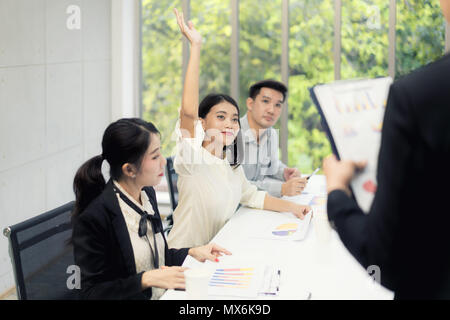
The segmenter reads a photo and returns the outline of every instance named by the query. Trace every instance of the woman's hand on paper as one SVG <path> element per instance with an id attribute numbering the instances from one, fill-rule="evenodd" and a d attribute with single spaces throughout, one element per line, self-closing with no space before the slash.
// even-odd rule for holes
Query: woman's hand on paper
<path id="1" fill-rule="evenodd" d="M 311 211 L 311 207 L 307 205 L 304 205 L 294 204 L 293 210 L 291 210 L 294 215 L 302 220 L 303 220 L 306 214 Z"/>
<path id="2" fill-rule="evenodd" d="M 189 254 L 190 255 L 197 260 L 201 262 L 208 260 L 215 262 L 219 262 L 218 257 L 222 256 L 223 254 L 230 255 L 231 255 L 231 252 L 221 247 L 214 243 L 209 243 L 209 244 L 202 246 L 189 249 L 188 255 Z"/>
<path id="3" fill-rule="evenodd" d="M 350 194 L 350 191 L 348 187 L 356 171 L 364 169 L 367 165 L 367 161 L 361 161 L 357 162 L 349 160 L 343 160 L 339 161 L 333 154 L 324 159 L 323 164 L 323 170 L 326 177 L 327 185 L 327 192 L 330 193 L 331 191 L 341 189 Z"/>
<path id="4" fill-rule="evenodd" d="M 142 288 L 145 289 L 151 287 L 155 287 L 167 289 L 185 289 L 185 281 L 184 272 L 187 268 L 175 266 L 171 267 L 166 266 L 162 266 L 158 269 L 155 269 L 144 272 L 141 282 L 142 284 Z"/>

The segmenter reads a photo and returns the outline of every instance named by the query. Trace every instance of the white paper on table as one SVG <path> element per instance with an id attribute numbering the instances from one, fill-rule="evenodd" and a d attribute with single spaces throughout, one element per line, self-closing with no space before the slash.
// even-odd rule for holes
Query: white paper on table
<path id="1" fill-rule="evenodd" d="M 306 195 L 311 194 L 317 195 L 322 194 L 326 194 L 326 180 L 324 175 L 316 175 L 318 174 L 311 176 L 308 181 L 304 190 L 303 190 L 302 194 Z"/>
<path id="2" fill-rule="evenodd" d="M 270 265 L 266 265 L 265 267 L 264 265 L 264 274 L 262 283 L 260 288 L 258 292 L 259 295 L 265 295 L 276 296 L 279 294 L 280 280 L 281 270 L 275 267 Z"/>
<path id="3" fill-rule="evenodd" d="M 274 217 L 263 222 L 261 221 L 257 224 L 250 234 L 250 237 L 271 240 L 292 241 L 296 241 L 303 240 L 307 232 L 310 222 L 312 215 L 310 211 L 303 220 L 296 218 L 291 218 L 287 216 L 280 216 Z"/>
<path id="4" fill-rule="evenodd" d="M 284 196 L 283 199 L 286 200 L 299 204 L 305 205 L 309 205 L 312 200 L 315 196 L 315 194 L 307 193 L 302 193 L 302 194 L 295 196 Z"/>
<path id="5" fill-rule="evenodd" d="M 377 184 L 376 177 L 376 171 L 381 138 L 382 125 L 389 87 L 392 82 L 392 77 L 361 80 L 340 81 L 329 84 L 315 86 L 314 91 L 329 128 L 338 152 L 341 159 L 345 159 L 357 161 L 368 160 L 368 165 L 362 173 L 355 176 L 351 183 L 357 202 L 364 211 L 368 211 L 373 200 Z"/>

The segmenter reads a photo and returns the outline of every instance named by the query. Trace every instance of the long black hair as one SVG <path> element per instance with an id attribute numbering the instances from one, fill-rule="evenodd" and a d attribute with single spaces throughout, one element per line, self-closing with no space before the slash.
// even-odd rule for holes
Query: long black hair
<path id="1" fill-rule="evenodd" d="M 231 96 L 224 94 L 210 93 L 200 102 L 199 107 L 198 116 L 204 120 L 210 111 L 212 107 L 222 102 L 227 102 L 233 105 L 237 110 L 239 127 L 241 127 L 240 122 L 240 110 L 237 103 Z M 243 142 L 242 137 L 241 130 L 239 130 L 238 134 L 230 146 L 224 146 L 223 152 L 225 150 L 228 160 L 233 168 L 237 168 L 241 163 L 243 156 Z"/>
<path id="2" fill-rule="evenodd" d="M 76 197 L 74 209 L 72 213 L 72 220 L 79 216 L 95 198 L 99 196 L 104 189 L 106 184 L 101 169 L 103 160 L 106 160 L 110 166 L 110 175 L 112 179 L 119 180 L 123 174 L 122 167 L 125 163 L 134 164 L 139 169 L 143 159 L 144 155 L 150 144 L 151 133 L 159 134 L 157 128 L 151 123 L 138 118 L 124 118 L 110 124 L 106 129 L 103 135 L 102 144 L 102 154 L 94 157 L 85 162 L 76 173 L 73 184 L 73 189 Z"/>

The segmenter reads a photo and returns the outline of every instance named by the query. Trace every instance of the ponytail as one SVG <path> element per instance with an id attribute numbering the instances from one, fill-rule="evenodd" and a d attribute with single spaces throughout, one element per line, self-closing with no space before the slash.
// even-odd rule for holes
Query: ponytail
<path id="1" fill-rule="evenodd" d="M 101 170 L 103 160 L 107 161 L 110 167 L 110 178 L 119 181 L 122 175 L 122 166 L 126 163 L 130 163 L 135 165 L 139 170 L 144 155 L 150 144 L 151 134 L 160 134 L 155 126 L 151 123 L 138 118 L 124 118 L 110 124 L 106 129 L 103 135 L 102 142 L 102 155 L 96 156 L 88 160 L 80 167 L 76 173 L 73 184 L 73 188 L 75 195 L 75 205 L 72 214 L 72 225 L 80 215 L 88 207 L 90 203 L 102 193 L 106 186 L 106 183 Z"/>
<path id="2" fill-rule="evenodd" d="M 87 207 L 93 200 L 101 194 L 106 184 L 101 169 L 103 157 L 100 155 L 92 158 L 85 162 L 78 170 L 75 176 L 73 184 L 73 188 L 75 195 L 75 206 L 72 215 L 72 219 L 77 218 Z"/>

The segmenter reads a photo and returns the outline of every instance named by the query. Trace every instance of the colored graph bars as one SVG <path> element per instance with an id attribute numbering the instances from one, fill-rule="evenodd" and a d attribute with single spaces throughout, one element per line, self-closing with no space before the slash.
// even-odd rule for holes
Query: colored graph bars
<path id="1" fill-rule="evenodd" d="M 365 91 L 363 94 L 355 94 L 353 97 L 353 101 L 349 102 L 347 98 L 344 102 L 344 99 L 339 99 L 337 95 L 333 97 L 335 106 L 337 112 L 341 114 L 345 113 L 349 113 L 360 112 L 368 110 L 374 110 L 378 109 L 378 105 L 374 102 L 369 92 Z M 383 108 L 385 108 L 387 101 L 384 101 Z"/>
<path id="2" fill-rule="evenodd" d="M 311 207 L 312 205 L 319 206 L 325 206 L 327 202 L 327 197 L 325 196 L 315 196 L 311 201 L 309 204 Z"/>
<path id="3" fill-rule="evenodd" d="M 209 282 L 209 286 L 214 287 L 232 288 L 241 289 L 245 289 L 249 287 L 254 273 L 254 268 L 231 268 L 229 269 L 216 269 Z"/>

